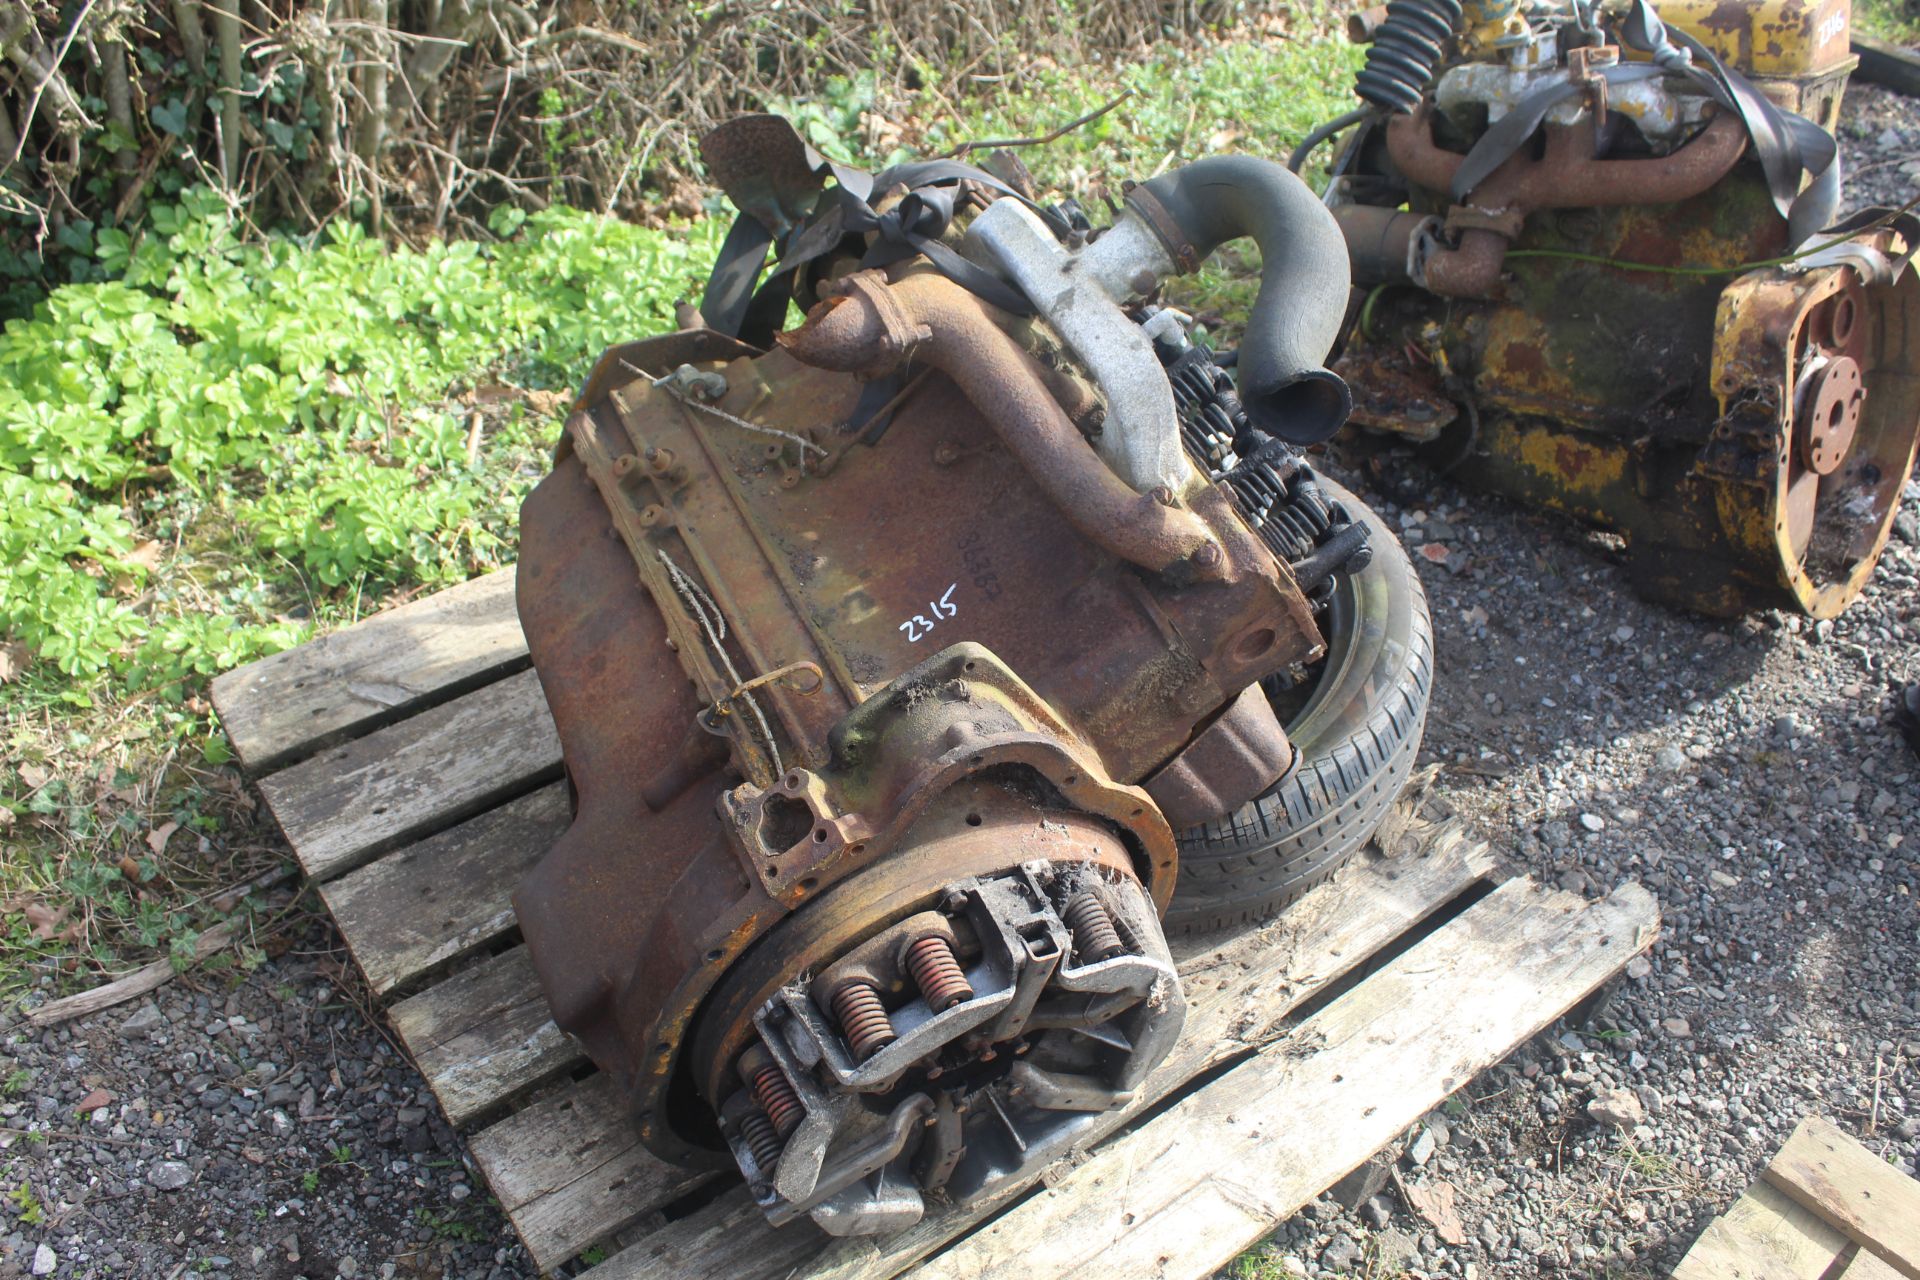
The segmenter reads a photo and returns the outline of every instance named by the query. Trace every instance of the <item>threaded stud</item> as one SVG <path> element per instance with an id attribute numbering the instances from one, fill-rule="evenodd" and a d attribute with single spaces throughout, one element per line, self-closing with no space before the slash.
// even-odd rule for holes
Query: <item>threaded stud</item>
<path id="1" fill-rule="evenodd" d="M 853 980 L 840 987 L 831 998 L 832 1011 L 846 1037 L 855 1060 L 861 1063 L 897 1038 L 877 989 L 867 981 Z"/>
<path id="2" fill-rule="evenodd" d="M 1076 956 L 1082 964 L 1097 963 L 1121 954 L 1125 949 L 1109 911 L 1093 892 L 1084 890 L 1070 897 L 1061 913 L 1071 932 Z"/>
<path id="3" fill-rule="evenodd" d="M 738 1127 L 756 1165 L 763 1175 L 771 1177 L 786 1143 L 766 1113 L 756 1107 L 742 1112 Z"/>
<path id="4" fill-rule="evenodd" d="M 782 1143 L 802 1119 L 804 1109 L 792 1084 L 774 1062 L 762 1060 L 752 1071 L 749 1083 L 751 1093 Z"/>
<path id="5" fill-rule="evenodd" d="M 971 999 L 974 993 L 947 941 L 938 935 L 930 935 L 915 942 L 905 951 L 905 965 L 931 1009 L 937 1013 Z"/>

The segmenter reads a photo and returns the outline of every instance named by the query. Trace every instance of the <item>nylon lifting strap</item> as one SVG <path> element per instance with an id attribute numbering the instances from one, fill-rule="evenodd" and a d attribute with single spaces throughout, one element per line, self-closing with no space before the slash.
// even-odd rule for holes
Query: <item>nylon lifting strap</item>
<path id="1" fill-rule="evenodd" d="M 1790 239 L 1798 244 L 1831 221 L 1841 192 L 1838 152 L 1834 137 L 1805 117 L 1779 108 L 1690 34 L 1665 25 L 1647 0 L 1636 0 L 1620 32 L 1624 45 L 1653 57 L 1652 64 L 1627 64 L 1600 71 L 1610 85 L 1676 73 L 1690 79 L 1718 104 L 1740 116 L 1762 167 L 1775 208 L 1788 219 Z M 1457 171 L 1449 194 L 1459 204 L 1532 136 L 1553 106 L 1585 91 L 1580 84 L 1562 81 L 1528 95 L 1479 139 Z M 1802 190 L 1803 176 L 1811 179 Z"/>
<path id="2" fill-rule="evenodd" d="M 961 257 L 939 239 L 952 221 L 961 182 L 971 182 L 1028 205 L 1060 236 L 1068 230 L 1060 216 L 1027 200 L 999 179 L 971 165 L 949 160 L 917 161 L 889 167 L 876 175 L 826 159 L 809 146 L 806 154 L 815 171 L 832 177 L 835 186 L 823 193 L 812 214 L 779 238 L 754 216 L 742 212 L 730 229 L 709 278 L 700 310 L 710 327 L 758 346 L 767 346 L 782 324 L 800 268 L 839 248 L 848 236 L 874 236 L 859 265 L 863 268 L 882 267 L 915 255 L 925 255 L 943 274 L 994 306 L 1021 316 L 1033 313 L 1024 296 L 996 276 Z M 874 208 L 874 198 L 904 187 L 906 193 L 884 211 Z M 773 271 L 755 288 L 771 252 L 776 260 Z"/>

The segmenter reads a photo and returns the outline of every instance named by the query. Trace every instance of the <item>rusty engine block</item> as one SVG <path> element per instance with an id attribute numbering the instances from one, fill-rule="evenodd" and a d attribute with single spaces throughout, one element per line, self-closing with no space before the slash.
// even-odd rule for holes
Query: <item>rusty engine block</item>
<path id="1" fill-rule="evenodd" d="M 1920 284 L 1910 266 L 1920 219 L 1876 210 L 1828 229 L 1840 189 L 1832 136 L 1849 68 L 1847 0 L 1674 0 L 1661 19 L 1646 3 L 1518 5 L 1499 0 L 1397 0 L 1353 32 L 1374 43 L 1355 90 L 1368 104 L 1334 126 L 1355 126 L 1337 156 L 1328 198 L 1347 235 L 1366 305 L 1338 368 L 1356 388 L 1355 427 L 1418 442 L 1451 475 L 1624 534 L 1634 583 L 1649 597 L 1716 615 L 1775 606 L 1832 617 L 1865 588 L 1889 531 L 1920 435 Z"/>
<path id="2" fill-rule="evenodd" d="M 1345 419 L 1347 389 L 1322 366 L 1346 303 L 1348 261 L 1334 220 L 1297 178 L 1261 160 L 1206 160 L 1133 189 L 1125 215 L 1100 234 L 955 166 L 865 182 L 807 152 L 782 122 L 756 116 L 708 140 L 716 174 L 783 256 L 808 320 L 766 351 L 704 326 L 610 350 L 579 399 L 553 470 L 524 505 L 518 591 L 522 623 L 557 726 L 575 802 L 572 828 L 521 885 L 514 902 L 556 1020 L 622 1085 L 646 1145 L 676 1163 L 738 1166 L 773 1223 L 805 1217 L 840 1235 L 892 1230 L 918 1220 L 929 1192 L 964 1199 L 1064 1151 L 1094 1115 L 1125 1105 L 1180 1034 L 1184 1002 L 1159 921 L 1176 886 L 1176 828 L 1218 817 L 1272 786 L 1290 766 L 1289 741 L 1257 682 L 1323 651 L 1309 594 L 1366 555 L 1364 527 L 1301 508 L 1314 486 L 1294 445 L 1327 437 Z M 1147 303 L 1157 284 L 1240 233 L 1258 238 L 1266 266 L 1233 397 L 1174 314 Z"/>

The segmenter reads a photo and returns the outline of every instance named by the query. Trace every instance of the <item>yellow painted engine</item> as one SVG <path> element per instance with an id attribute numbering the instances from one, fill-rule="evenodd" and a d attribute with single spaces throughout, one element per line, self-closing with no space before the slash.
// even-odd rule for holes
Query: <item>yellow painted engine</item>
<path id="1" fill-rule="evenodd" d="M 1834 224 L 1841 178 L 1831 130 L 1851 67 L 1847 0 L 1681 0 L 1656 13 L 1648 4 L 1395 2 L 1356 21 L 1372 48 L 1355 87 L 1366 105 L 1317 132 L 1294 158 L 1344 131 L 1327 196 L 1349 242 L 1361 307 L 1338 369 L 1355 389 L 1358 435 L 1415 440 L 1454 476 L 1623 534 L 1636 584 L 1649 596 L 1716 615 L 1774 606 L 1832 617 L 1864 589 L 1883 546 L 1920 436 L 1920 288 L 1910 264 L 1920 225 L 1911 214 L 1873 210 Z"/>

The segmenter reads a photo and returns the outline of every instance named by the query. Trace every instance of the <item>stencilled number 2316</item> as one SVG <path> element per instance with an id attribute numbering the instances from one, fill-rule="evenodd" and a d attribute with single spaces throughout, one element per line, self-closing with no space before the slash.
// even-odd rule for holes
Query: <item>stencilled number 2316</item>
<path id="1" fill-rule="evenodd" d="M 939 599 L 929 602 L 927 614 L 916 614 L 908 620 L 899 624 L 898 629 L 906 634 L 907 643 L 916 643 L 934 629 L 940 619 L 957 616 L 957 605 L 952 602 L 952 597 L 957 589 L 957 582 L 948 587 Z"/>

